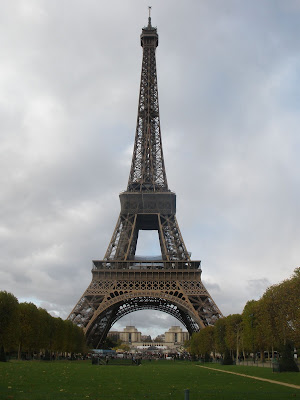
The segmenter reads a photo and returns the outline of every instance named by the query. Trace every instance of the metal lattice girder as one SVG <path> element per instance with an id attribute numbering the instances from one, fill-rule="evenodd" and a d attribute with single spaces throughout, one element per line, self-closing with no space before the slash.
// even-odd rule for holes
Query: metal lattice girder
<path id="1" fill-rule="evenodd" d="M 141 41 L 143 55 L 136 132 L 132 161 L 127 190 L 120 194 L 121 211 L 113 234 L 103 260 L 94 260 L 93 277 L 91 283 L 72 311 L 68 318 L 84 328 L 89 343 L 95 347 L 101 346 L 111 326 L 126 314 L 139 310 L 149 309 L 163 311 L 177 318 L 191 334 L 208 325 L 213 325 L 222 314 L 201 281 L 200 261 L 192 261 L 183 240 L 176 217 L 176 195 L 168 189 L 162 147 L 160 124 L 155 50 L 158 44 L 157 29 L 152 28 L 150 16 L 148 26 L 142 30 Z M 140 230 L 157 230 L 161 251 L 161 259 L 137 258 L 135 254 Z"/>
<path id="2" fill-rule="evenodd" d="M 160 227 L 160 233 L 161 231 L 160 239 L 163 244 L 167 259 L 170 260 L 190 260 L 189 254 L 187 250 L 182 237 L 180 231 L 175 215 L 159 215 Z"/>
<path id="3" fill-rule="evenodd" d="M 104 258 L 108 260 L 109 259 L 120 259 L 127 260 L 129 254 L 135 253 L 136 246 L 137 242 L 137 235 L 136 222 L 137 214 L 120 214 L 119 218 L 117 222 L 116 227 L 109 245 Z"/>
<path id="4" fill-rule="evenodd" d="M 148 213 L 146 218 L 142 218 L 140 214 L 128 214 L 124 215 L 120 214 L 116 227 L 106 253 L 104 259 L 109 260 L 117 259 L 118 260 L 129 260 L 134 258 L 138 237 L 138 233 L 140 229 L 145 229 L 149 226 L 158 231 L 159 241 L 163 260 L 190 260 L 189 254 L 184 243 L 176 218 L 174 214 L 168 215 L 152 214 Z"/>
<path id="5" fill-rule="evenodd" d="M 157 76 L 155 51 L 158 44 L 158 37 L 156 29 L 149 26 L 144 28 L 141 37 L 141 42 L 143 49 L 143 54 L 139 100 L 137 122 L 135 141 L 130 174 L 127 191 L 168 191 L 168 187 L 163 155 L 161 136 L 159 111 Z"/>
<path id="6" fill-rule="evenodd" d="M 201 273 L 200 269 L 190 270 L 174 270 L 170 271 L 164 270 L 123 270 L 118 269 L 109 271 L 107 269 L 99 270 L 95 268 L 93 272 L 93 280 L 85 292 L 81 300 L 74 309 L 70 318 L 85 329 L 89 342 L 94 345 L 104 339 L 111 325 L 128 313 L 145 309 L 159 310 L 167 313 L 178 319 L 187 329 L 191 333 L 197 331 L 205 326 L 214 324 L 221 315 L 220 311 L 213 301 L 200 279 Z"/>

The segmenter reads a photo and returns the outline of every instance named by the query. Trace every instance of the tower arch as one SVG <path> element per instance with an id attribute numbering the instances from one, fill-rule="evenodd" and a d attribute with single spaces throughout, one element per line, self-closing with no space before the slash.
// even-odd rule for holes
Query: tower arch
<path id="1" fill-rule="evenodd" d="M 131 297 L 123 295 L 112 304 L 99 313 L 94 316 L 86 330 L 87 342 L 95 348 L 99 347 L 104 340 L 108 332 L 114 324 L 124 316 L 136 311 L 145 310 L 157 310 L 168 314 L 177 319 L 187 330 L 191 334 L 200 328 L 198 324 L 203 325 L 202 321 L 190 310 L 183 304 L 176 299 L 171 298 L 167 299 L 162 298 L 162 296 L 158 297 L 148 296 L 145 292 L 142 296 Z M 105 325 L 105 330 L 101 327 Z"/>

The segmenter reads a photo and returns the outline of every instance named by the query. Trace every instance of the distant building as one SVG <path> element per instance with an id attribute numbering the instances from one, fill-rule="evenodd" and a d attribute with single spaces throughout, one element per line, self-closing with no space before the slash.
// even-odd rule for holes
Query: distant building
<path id="1" fill-rule="evenodd" d="M 154 342 L 165 342 L 165 334 L 160 334 L 162 335 L 158 335 L 154 340 Z"/>
<path id="2" fill-rule="evenodd" d="M 144 342 L 152 342 L 152 339 L 150 335 L 141 335 L 141 341 Z"/>
<path id="3" fill-rule="evenodd" d="M 167 331 L 169 332 L 165 332 L 165 343 L 184 344 L 185 341 L 189 339 L 189 333 L 187 332 L 182 331 L 181 327 L 177 326 L 173 326 Z"/>
<path id="4" fill-rule="evenodd" d="M 123 342 L 129 345 L 131 349 L 130 352 L 144 352 L 148 351 L 152 353 L 158 352 L 161 353 L 178 352 L 183 346 L 185 341 L 189 339 L 189 334 L 187 331 L 183 331 L 180 326 L 173 326 L 165 333 L 158 336 L 152 341 L 150 336 L 143 335 L 133 326 L 126 326 L 123 331 L 111 331 L 108 333 L 108 337 L 116 341 L 120 339 Z M 146 341 L 148 337 L 150 340 Z"/>
<path id="5" fill-rule="evenodd" d="M 124 328 L 123 332 L 120 332 L 120 339 L 124 342 L 130 344 L 137 342 L 141 342 L 141 332 L 140 332 L 133 326 L 126 326 L 126 328 Z"/>

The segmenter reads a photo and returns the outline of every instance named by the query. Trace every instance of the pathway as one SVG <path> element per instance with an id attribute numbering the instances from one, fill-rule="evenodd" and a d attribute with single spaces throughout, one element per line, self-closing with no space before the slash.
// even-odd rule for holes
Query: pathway
<path id="1" fill-rule="evenodd" d="M 275 381 L 276 380 L 267 379 L 259 377 L 253 376 L 248 375 L 234 372 L 208 367 L 197 365 L 197 367 L 204 368 L 220 372 L 222 372 L 237 375 L 245 377 L 262 381 L 265 381 L 270 383 L 277 384 L 284 386 L 291 387 L 291 388 L 300 389 L 300 386 L 283 382 Z"/>

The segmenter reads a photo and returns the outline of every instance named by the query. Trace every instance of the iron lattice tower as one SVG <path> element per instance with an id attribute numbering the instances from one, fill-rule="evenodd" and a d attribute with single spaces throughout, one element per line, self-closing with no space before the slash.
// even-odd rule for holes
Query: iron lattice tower
<path id="1" fill-rule="evenodd" d="M 132 161 L 127 190 L 120 194 L 121 211 L 114 231 L 103 260 L 93 260 L 92 281 L 70 314 L 68 318 L 84 328 L 88 342 L 97 349 L 105 339 L 110 327 L 123 316 L 136 310 L 151 309 L 163 311 L 175 317 L 186 327 L 190 334 L 208 325 L 213 325 L 222 314 L 201 281 L 200 261 L 192 261 L 184 243 L 176 218 L 176 195 L 168 187 L 163 155 L 161 136 L 156 65 L 156 48 L 158 44 L 157 28 L 151 26 L 151 18 L 149 14 L 148 25 L 142 29 L 141 42 L 143 53 L 139 99 L 136 131 Z M 135 257 L 139 230 L 154 230 L 158 232 L 161 254 L 160 260 Z"/>

